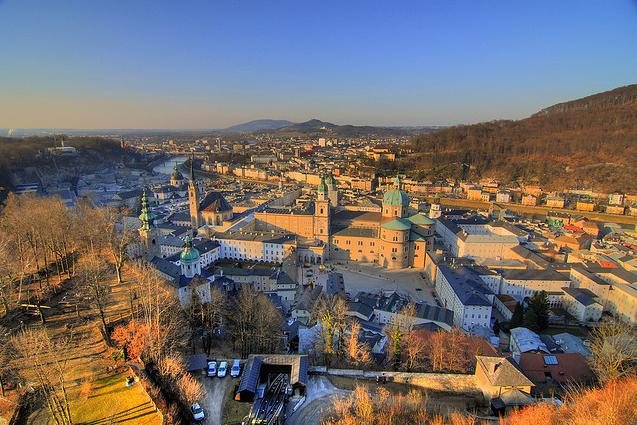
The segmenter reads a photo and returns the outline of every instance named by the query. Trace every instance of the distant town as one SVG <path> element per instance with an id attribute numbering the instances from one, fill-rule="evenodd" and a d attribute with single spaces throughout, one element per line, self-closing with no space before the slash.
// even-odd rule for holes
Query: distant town
<path id="1" fill-rule="evenodd" d="M 539 185 L 508 186 L 492 179 L 425 181 L 410 177 L 408 172 L 385 172 L 397 158 L 410 154 L 406 137 L 274 137 L 270 134 L 254 134 L 247 138 L 195 138 L 189 135 L 119 137 L 113 142 L 122 152 L 117 163 L 94 163 L 83 170 L 63 165 L 85 163 L 86 148 L 74 147 L 73 137 L 58 136 L 52 146 L 37 153 L 41 166 L 14 171 L 4 221 L 27 203 L 59 202 L 70 211 L 91 208 L 112 212 L 116 231 L 101 249 L 112 252 L 118 282 L 133 281 L 150 272 L 165 286 L 166 296 L 174 297 L 188 329 L 181 342 L 190 348 L 180 354 L 186 376 L 194 377 L 194 383 L 162 382 L 159 358 L 133 345 L 145 316 L 124 301 L 110 314 L 108 304 L 118 304 L 117 297 L 88 293 L 86 300 L 100 312 L 108 346 L 122 350 L 122 359 L 144 361 L 146 369 L 130 371 L 133 380 L 150 379 L 166 391 L 183 391 L 182 385 L 195 386 L 181 397 L 185 412 L 176 416 L 209 423 L 307 424 L 330 420 L 329 405 L 362 382 L 424 390 L 440 415 L 452 409 L 471 415 L 498 417 L 523 406 L 544 403 L 559 407 L 570 385 L 587 385 L 625 375 L 622 370 L 609 371 L 601 348 L 612 332 L 630 332 L 630 345 L 612 349 L 623 350 L 621 366 L 631 370 L 637 309 L 637 194 L 568 190 L 548 193 Z M 46 321 L 56 291 L 14 298 L 17 275 L 6 271 L 5 316 L 13 320 L 30 311 Z M 7 260 L 18 253 L 22 238 L 7 237 Z M 81 282 L 80 273 L 98 273 L 94 267 L 74 275 L 62 265 L 47 267 Z M 145 289 L 130 282 L 131 304 Z M 245 326 L 261 328 L 258 334 L 246 331 Z M 251 308 L 261 312 L 249 320 Z"/>

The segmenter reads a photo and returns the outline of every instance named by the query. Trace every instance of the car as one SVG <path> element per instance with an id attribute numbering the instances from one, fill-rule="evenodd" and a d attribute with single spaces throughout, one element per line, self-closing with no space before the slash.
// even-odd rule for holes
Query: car
<path id="1" fill-rule="evenodd" d="M 231 377 L 238 377 L 240 374 L 240 361 L 237 359 L 236 358 L 233 362 L 231 370 Z"/>
<path id="2" fill-rule="evenodd" d="M 198 422 L 201 421 L 205 420 L 205 414 L 203 409 L 200 405 L 199 403 L 195 403 L 191 406 L 191 410 L 193 417 L 193 419 Z"/>
<path id="3" fill-rule="evenodd" d="M 216 361 L 209 361 L 208 364 L 208 368 L 207 375 L 210 377 L 216 376 L 217 372 L 217 365 Z"/>
<path id="4" fill-rule="evenodd" d="M 219 367 L 217 371 L 217 376 L 221 378 L 225 377 L 227 373 L 227 362 L 225 361 L 221 361 Z"/>
<path id="5" fill-rule="evenodd" d="M 422 288 L 416 287 L 418 288 L 415 288 L 416 291 L 422 291 Z"/>

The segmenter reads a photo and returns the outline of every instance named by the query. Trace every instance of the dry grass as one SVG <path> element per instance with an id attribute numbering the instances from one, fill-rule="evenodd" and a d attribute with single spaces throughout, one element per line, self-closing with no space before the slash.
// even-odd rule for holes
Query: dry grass
<path id="1" fill-rule="evenodd" d="M 572 424 L 585 425 L 625 425 L 637 422 L 637 377 L 634 376 L 610 383 L 599 389 L 589 389 L 579 393 L 572 393 L 567 398 L 563 407 L 559 408 L 543 404 L 529 407 L 518 411 L 510 415 L 503 421 L 503 425 L 568 425 Z"/>

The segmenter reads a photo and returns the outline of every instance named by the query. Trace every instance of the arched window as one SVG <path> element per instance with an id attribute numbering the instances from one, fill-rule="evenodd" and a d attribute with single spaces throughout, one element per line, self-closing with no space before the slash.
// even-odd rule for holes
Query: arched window
<path id="1" fill-rule="evenodd" d="M 320 214 L 322 215 L 324 211 L 324 210 L 322 207 L 320 210 Z"/>

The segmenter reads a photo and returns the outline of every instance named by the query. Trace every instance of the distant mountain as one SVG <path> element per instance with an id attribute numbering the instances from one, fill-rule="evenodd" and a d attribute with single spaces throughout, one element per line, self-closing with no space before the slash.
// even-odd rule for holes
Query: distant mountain
<path id="1" fill-rule="evenodd" d="M 269 130 L 276 130 L 288 126 L 295 124 L 291 121 L 283 120 L 259 119 L 236 125 L 226 128 L 221 131 L 231 133 L 244 133 L 257 132 Z"/>
<path id="2" fill-rule="evenodd" d="M 550 106 L 527 118 L 514 121 L 496 121 L 452 127 L 416 137 L 413 144 L 416 154 L 405 165 L 433 178 L 438 177 L 460 178 L 468 172 L 468 179 L 475 180 L 484 177 L 496 178 L 505 182 L 538 183 L 552 190 L 560 190 L 571 187 L 588 188 L 608 192 L 616 190 L 637 193 L 637 84 Z"/>
<path id="3" fill-rule="evenodd" d="M 292 124 L 275 130 L 278 135 L 300 136 L 298 135 L 311 136 L 344 137 L 353 137 L 370 136 L 372 135 L 385 137 L 425 133 L 440 127 L 389 127 L 367 126 L 339 125 L 317 119 L 312 119 L 305 122 Z"/>

